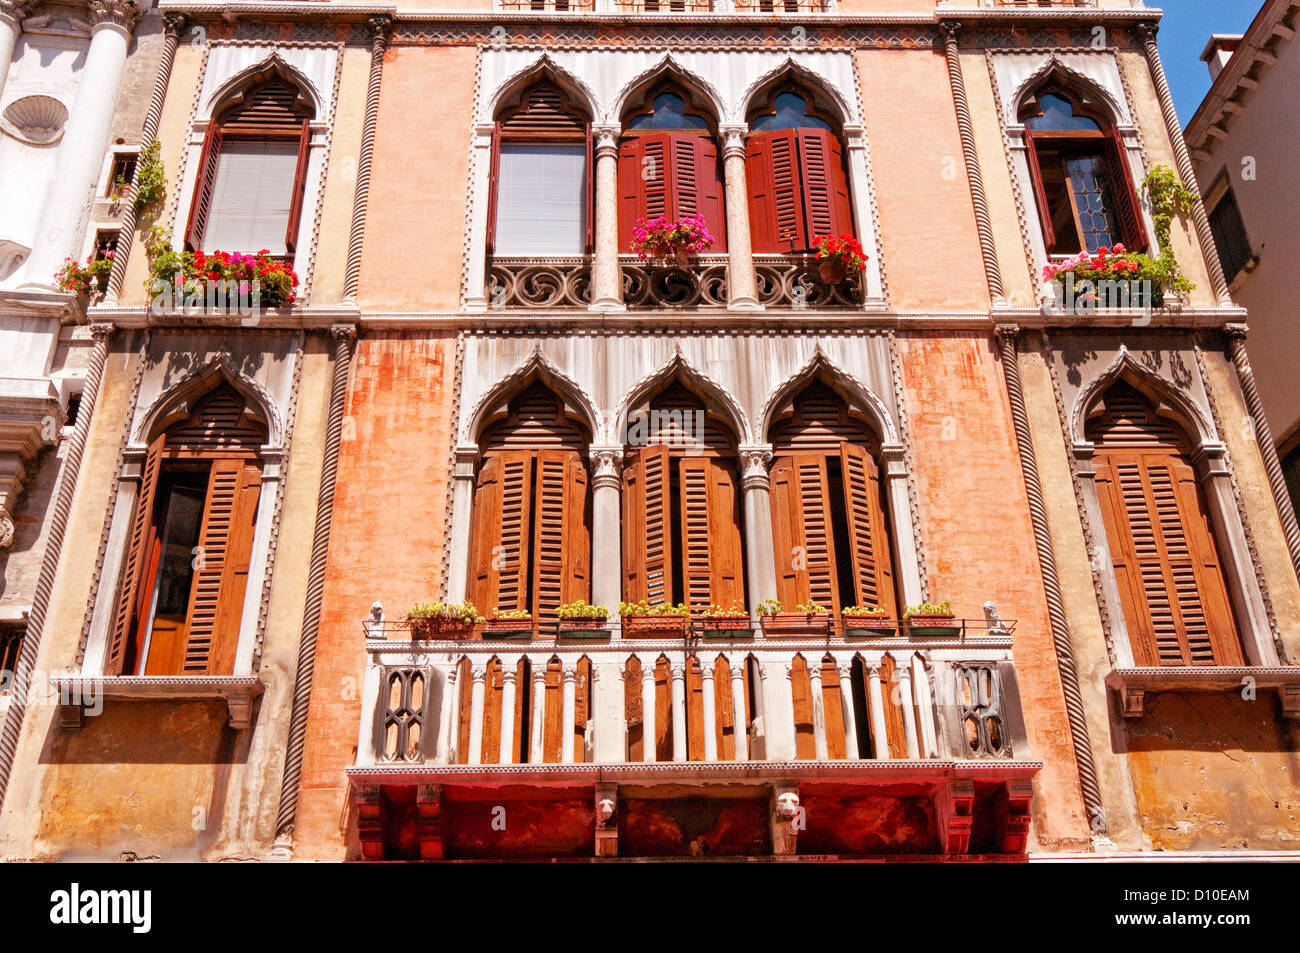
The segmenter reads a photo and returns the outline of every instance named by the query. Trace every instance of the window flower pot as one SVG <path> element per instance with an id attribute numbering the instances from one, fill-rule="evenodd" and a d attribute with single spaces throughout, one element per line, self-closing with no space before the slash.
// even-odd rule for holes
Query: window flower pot
<path id="1" fill-rule="evenodd" d="M 467 621 L 429 618 L 410 620 L 411 639 L 422 640 L 440 640 L 463 639 L 468 638 L 473 630 L 474 624 Z"/>
<path id="2" fill-rule="evenodd" d="M 559 619 L 557 627 L 557 636 L 562 639 L 587 640 L 607 640 L 610 636 L 610 629 L 608 628 L 607 617 L 583 619 Z"/>
<path id="3" fill-rule="evenodd" d="M 626 615 L 621 618 L 622 636 L 632 638 L 684 638 L 690 620 L 687 616 L 663 614 L 651 614 L 649 615 Z"/>
<path id="4" fill-rule="evenodd" d="M 912 615 L 905 620 L 911 634 L 915 636 L 945 637 L 949 638 L 958 636 L 961 631 L 961 626 L 953 615 Z"/>
<path id="5" fill-rule="evenodd" d="M 842 622 L 845 636 L 849 638 L 884 638 L 893 636 L 897 630 L 898 624 L 896 620 L 881 616 L 859 616 L 843 615 Z"/>
<path id="6" fill-rule="evenodd" d="M 533 636 L 534 626 L 534 621 L 532 617 L 523 618 L 493 618 L 485 621 L 483 635 L 484 639 L 498 639 L 531 640 Z"/>
<path id="7" fill-rule="evenodd" d="M 828 258 L 819 260 L 818 267 L 822 280 L 829 285 L 837 285 L 843 282 L 846 276 L 845 266 L 842 260 L 838 258 Z"/>
<path id="8" fill-rule="evenodd" d="M 707 638 L 728 638 L 747 637 L 752 634 L 751 622 L 748 615 L 737 615 L 733 616 L 716 616 L 699 619 L 699 625 L 703 636 Z"/>
<path id="9" fill-rule="evenodd" d="M 829 613 L 782 612 L 771 615 L 760 615 L 760 623 L 765 636 L 772 637 L 822 636 L 829 635 L 831 617 Z"/>

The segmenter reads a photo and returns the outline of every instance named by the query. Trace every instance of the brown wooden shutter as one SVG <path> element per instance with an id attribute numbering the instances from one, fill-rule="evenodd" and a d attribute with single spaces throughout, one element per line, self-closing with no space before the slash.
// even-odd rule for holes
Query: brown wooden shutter
<path id="1" fill-rule="evenodd" d="M 646 601 L 653 605 L 670 601 L 672 593 L 671 526 L 673 519 L 670 500 L 670 459 L 667 447 L 652 446 L 630 451 L 623 475 L 625 601 Z"/>
<path id="2" fill-rule="evenodd" d="M 527 451 L 507 451 L 487 456 L 481 467 L 476 483 L 473 506 L 473 537 L 471 551 L 471 599 L 481 613 L 489 616 L 494 609 L 528 609 L 529 570 L 527 561 L 529 516 L 532 503 L 532 454 Z"/>
<path id="3" fill-rule="evenodd" d="M 1042 228 L 1046 253 L 1050 255 L 1054 252 L 1057 240 L 1052 222 L 1052 213 L 1047 201 L 1045 186 L 1032 130 L 1026 125 L 1024 129 L 1024 140 L 1026 148 L 1026 155 L 1035 199 Z"/>
<path id="4" fill-rule="evenodd" d="M 888 533 L 881 503 L 879 471 L 875 461 L 861 446 L 846 443 L 841 446 L 841 457 L 849 547 L 852 556 L 856 594 L 859 603 L 887 609 L 893 618 L 897 610 Z"/>
<path id="5" fill-rule="evenodd" d="M 535 610 L 539 615 L 552 616 L 559 605 L 574 598 L 586 598 L 590 592 L 589 569 L 589 538 L 586 529 L 587 473 L 575 452 L 564 450 L 543 450 L 537 452 L 536 494 L 534 516 L 535 532 L 533 553 Z"/>
<path id="6" fill-rule="evenodd" d="M 290 210 L 287 224 L 285 243 L 286 249 L 290 254 L 294 253 L 305 199 L 305 192 L 310 153 L 311 138 L 310 121 L 303 119 Z"/>
<path id="7" fill-rule="evenodd" d="M 215 183 L 216 172 L 221 150 L 222 131 L 220 125 L 213 120 L 208 127 L 196 171 L 196 181 L 194 195 L 191 204 L 185 234 L 185 249 L 192 251 L 200 250 Z"/>
<path id="8" fill-rule="evenodd" d="M 498 203 L 500 164 L 501 131 L 499 123 L 493 127 L 491 143 L 488 192 L 488 221 L 486 235 L 486 250 L 488 255 L 493 254 L 494 248 L 498 210 Z"/>
<path id="9" fill-rule="evenodd" d="M 803 180 L 804 219 L 807 232 L 806 243 L 800 250 L 811 248 L 819 237 L 854 232 L 841 148 L 838 139 L 829 130 L 811 129 L 799 129 L 798 134 L 800 168 Z"/>
<path id="10" fill-rule="evenodd" d="M 771 493 L 778 582 L 778 597 L 788 609 L 801 602 L 812 600 L 836 611 L 840 609 L 829 518 L 829 490 L 825 458 L 817 455 L 795 455 L 778 458 L 771 471 Z"/>
<path id="11" fill-rule="evenodd" d="M 591 577 L 590 564 L 591 542 L 588 516 L 590 501 L 588 471 L 578 453 L 567 451 L 568 473 L 565 486 L 566 528 L 563 577 L 565 602 L 589 599 L 591 594 Z"/>
<path id="12" fill-rule="evenodd" d="M 805 246 L 804 204 L 797 157 L 797 134 L 794 129 L 750 136 L 746 144 L 746 176 L 749 198 L 751 237 L 754 253 L 788 253 Z"/>
<path id="13" fill-rule="evenodd" d="M 683 457 L 678 462 L 680 485 L 680 515 L 683 585 L 686 600 L 693 610 L 700 611 L 712 604 L 728 606 L 735 600 L 744 600 L 739 520 L 737 516 L 735 479 L 724 462 L 709 457 Z"/>
<path id="14" fill-rule="evenodd" d="M 625 451 L 622 475 L 622 490 L 621 497 L 622 513 L 623 601 L 638 601 L 644 599 L 645 583 L 644 559 L 645 555 L 644 508 L 642 499 L 644 482 L 644 467 L 639 449 Z"/>
<path id="15" fill-rule="evenodd" d="M 1112 203 L 1120 234 L 1118 238 L 1123 242 L 1129 252 L 1143 251 L 1147 245 L 1136 188 L 1125 155 L 1126 151 L 1118 130 L 1112 128 L 1103 145 L 1103 164 L 1106 171 L 1110 191 L 1109 198 Z"/>
<path id="16" fill-rule="evenodd" d="M 151 582 L 155 576 L 148 563 L 156 570 L 157 551 L 156 538 L 157 531 L 154 520 L 155 498 L 160 474 L 162 450 L 166 436 L 160 435 L 150 447 L 144 462 L 133 521 L 122 571 L 117 604 L 109 644 L 105 669 L 105 675 L 122 675 L 128 642 L 146 622 L 142 617 L 142 608 L 152 596 Z"/>

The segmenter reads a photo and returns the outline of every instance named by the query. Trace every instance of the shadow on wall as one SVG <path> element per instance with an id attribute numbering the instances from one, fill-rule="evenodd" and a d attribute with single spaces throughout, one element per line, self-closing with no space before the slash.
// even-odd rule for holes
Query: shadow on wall
<path id="1" fill-rule="evenodd" d="M 1147 693 L 1145 715 L 1131 721 L 1119 721 L 1112 708 L 1112 750 L 1116 753 L 1175 752 L 1250 753 L 1286 753 L 1297 755 L 1297 748 L 1288 738 L 1276 692 L 1261 688 L 1253 700 L 1244 699 L 1239 692 L 1214 693 L 1176 692 Z M 1293 773 L 1300 771 L 1300 758 L 1296 758 Z M 1291 782 L 1300 787 L 1300 775 Z"/>
<path id="2" fill-rule="evenodd" d="M 164 702 L 105 700 L 100 714 L 85 716 L 82 729 L 72 731 L 61 728 L 57 717 L 52 720 L 40 758 L 41 764 L 162 764 L 221 765 L 246 764 L 253 730 L 238 733 L 227 725 L 228 710 L 224 701 Z M 257 725 L 259 701 L 254 706 L 250 723 Z"/>

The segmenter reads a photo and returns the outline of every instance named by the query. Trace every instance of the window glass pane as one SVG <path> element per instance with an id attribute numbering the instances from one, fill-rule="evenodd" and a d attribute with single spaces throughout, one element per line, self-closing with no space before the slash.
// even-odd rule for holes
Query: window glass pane
<path id="1" fill-rule="evenodd" d="M 1079 223 L 1088 252 L 1096 252 L 1101 246 L 1113 246 L 1118 233 L 1113 212 L 1112 192 L 1106 179 L 1102 159 L 1097 156 L 1081 156 L 1067 160 L 1066 166 Z"/>
<path id="2" fill-rule="evenodd" d="M 752 131 L 769 131 L 800 128 L 812 128 L 830 130 L 830 125 L 821 119 L 807 115 L 806 104 L 803 97 L 791 92 L 782 92 L 776 96 L 774 104 L 774 113 L 755 117 L 750 125 Z"/>
<path id="3" fill-rule="evenodd" d="M 585 251 L 586 217 L 586 144 L 505 144 L 500 147 L 495 254 L 501 256 L 532 255 L 579 255 Z"/>
<path id="4" fill-rule="evenodd" d="M 1251 257 L 1250 247 L 1235 196 L 1229 187 L 1209 215 L 1210 224 L 1225 275 L 1230 282 L 1245 266 Z"/>
<path id="5" fill-rule="evenodd" d="M 296 140 L 269 141 L 236 141 L 223 143 L 217 167 L 208 220 L 202 244 L 205 252 L 222 251 L 252 254 L 264 249 L 275 255 L 286 254 L 285 233 L 287 228 L 300 143 Z"/>
<path id="6" fill-rule="evenodd" d="M 680 96 L 672 93 L 662 93 L 654 98 L 652 114 L 637 115 L 627 123 L 627 129 L 662 130 L 708 130 L 708 124 L 702 117 L 685 114 L 686 104 Z"/>
<path id="7" fill-rule="evenodd" d="M 1098 124 L 1090 118 L 1075 115 L 1072 105 L 1066 100 L 1053 94 L 1044 94 L 1039 100 L 1039 105 L 1042 110 L 1042 115 L 1028 119 L 1025 124 L 1034 130 L 1081 131 L 1100 131 Z"/>

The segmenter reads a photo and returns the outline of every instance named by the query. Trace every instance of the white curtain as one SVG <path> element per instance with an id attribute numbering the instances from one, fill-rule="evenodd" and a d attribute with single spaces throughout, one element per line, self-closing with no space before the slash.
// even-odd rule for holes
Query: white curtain
<path id="1" fill-rule="evenodd" d="M 266 249 L 277 256 L 287 253 L 285 240 L 298 158 L 299 141 L 235 141 L 222 144 L 202 246 L 205 252 L 222 251 L 250 254 Z"/>
<path id="2" fill-rule="evenodd" d="M 494 253 L 499 256 L 555 255 L 581 255 L 585 249 L 586 217 L 586 148 L 584 144 L 507 144 L 501 144 L 497 198 L 497 215 Z"/>

